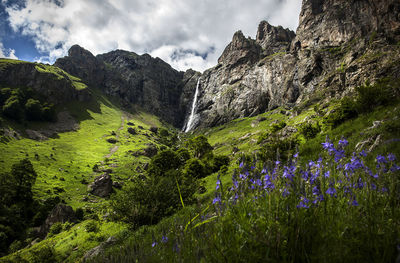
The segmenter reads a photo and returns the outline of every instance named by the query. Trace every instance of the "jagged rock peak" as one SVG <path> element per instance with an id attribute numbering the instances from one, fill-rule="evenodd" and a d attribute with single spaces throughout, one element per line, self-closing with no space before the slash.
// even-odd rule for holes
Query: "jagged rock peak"
<path id="1" fill-rule="evenodd" d="M 72 46 L 71 46 L 69 50 L 68 51 L 68 56 L 73 57 L 79 57 L 94 58 L 94 56 L 91 52 L 76 44 Z"/>
<path id="2" fill-rule="evenodd" d="M 304 0 L 302 6 L 300 14 L 299 25 L 296 34 L 296 43 L 300 44 L 302 48 L 317 48 L 327 46 L 338 46 L 353 39 L 360 38 L 367 38 L 373 34 L 381 33 L 390 38 L 399 40 L 400 32 L 400 1 L 396 0 L 350 0 L 346 1 L 340 0 Z"/>
<path id="3" fill-rule="evenodd" d="M 261 48 L 256 42 L 256 41 L 250 38 L 246 38 L 239 29 L 233 36 L 231 43 L 227 46 L 218 60 L 218 63 L 222 63 L 220 64 L 235 66 L 239 64 L 253 63 L 260 59 Z"/>
<path id="4" fill-rule="evenodd" d="M 279 49 L 285 49 L 292 41 L 295 37 L 295 33 L 289 29 L 285 29 L 281 26 L 276 27 L 271 25 L 266 21 L 261 21 L 259 25 L 256 38 L 256 42 L 264 49 L 273 49 L 274 52 L 279 51 Z"/>

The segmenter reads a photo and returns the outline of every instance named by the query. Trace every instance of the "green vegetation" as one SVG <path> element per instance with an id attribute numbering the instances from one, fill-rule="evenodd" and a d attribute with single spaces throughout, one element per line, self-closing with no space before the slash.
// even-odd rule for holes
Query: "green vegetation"
<path id="1" fill-rule="evenodd" d="M 73 117 L 79 127 L 74 131 L 63 132 L 41 141 L 27 139 L 24 131 L 46 129 L 48 124 L 36 121 L 45 119 L 46 108 L 52 107 L 22 88 L 0 88 L 0 101 L 5 118 L 0 121 L 2 125 L 0 163 L 3 170 L 0 176 L 0 243 L 3 256 L 0 262 L 79 262 L 86 252 L 101 244 L 101 254 L 92 261 L 184 262 L 259 261 L 268 260 L 274 262 L 301 262 L 394 261 L 399 230 L 396 218 L 400 218 L 398 167 L 400 127 L 397 119 L 400 113 L 398 81 L 383 79 L 373 83 L 356 88 L 354 97 L 347 97 L 339 101 L 310 103 L 299 110 L 280 108 L 249 118 L 241 118 L 217 127 L 196 131 L 193 135 L 177 134 L 177 130 L 138 109 L 132 112 L 122 111 L 118 102 L 92 89 L 94 99 L 89 102 L 72 102 L 52 111 L 64 111 Z M 53 223 L 45 239 L 36 239 L 34 228 L 41 226 L 54 206 L 60 202 L 74 207 L 77 222 Z M 109 174 L 114 182 L 113 193 L 108 197 L 102 198 L 88 193 L 88 184 L 93 182 L 94 178 L 105 173 Z M 49 71 L 54 70 L 43 66 L 40 70 Z"/>
<path id="2" fill-rule="evenodd" d="M 1 113 L 8 118 L 13 120 L 20 121 L 26 120 L 31 121 L 56 121 L 56 114 L 55 110 L 54 105 L 50 104 L 43 100 L 39 94 L 35 93 L 32 89 L 28 88 L 21 87 L 19 88 L 0 88 L 0 105 Z"/>

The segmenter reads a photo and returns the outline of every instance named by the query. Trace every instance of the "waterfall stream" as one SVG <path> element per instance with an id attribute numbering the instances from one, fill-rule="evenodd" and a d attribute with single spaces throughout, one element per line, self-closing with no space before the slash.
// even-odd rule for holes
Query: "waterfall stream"
<path id="1" fill-rule="evenodd" d="M 195 112 L 197 101 L 198 94 L 200 82 L 200 77 L 197 82 L 196 88 L 192 104 L 191 113 L 190 115 L 187 123 L 184 132 L 186 132 L 190 131 L 193 125 L 193 122 L 196 116 Z"/>

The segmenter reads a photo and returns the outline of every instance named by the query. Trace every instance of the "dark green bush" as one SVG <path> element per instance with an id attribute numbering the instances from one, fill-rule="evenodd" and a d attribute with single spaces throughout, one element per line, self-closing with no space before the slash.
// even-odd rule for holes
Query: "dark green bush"
<path id="1" fill-rule="evenodd" d="M 365 85 L 357 87 L 356 88 L 357 95 L 356 102 L 357 109 L 359 113 L 369 112 L 378 106 L 382 106 L 387 105 L 392 102 L 397 98 L 399 91 L 399 83 L 386 78 L 377 81 L 373 86 L 368 81 Z"/>
<path id="2" fill-rule="evenodd" d="M 99 225 L 97 221 L 95 220 L 89 220 L 85 225 L 85 230 L 88 232 L 92 232 L 97 233 L 99 230 Z"/>
<path id="3" fill-rule="evenodd" d="M 50 237 L 60 233 L 61 231 L 62 233 L 63 228 L 63 224 L 61 222 L 57 222 L 53 224 L 50 228 L 48 235 Z"/>
<path id="4" fill-rule="evenodd" d="M 347 120 L 357 117 L 358 115 L 356 104 L 356 102 L 352 99 L 348 97 L 346 97 L 341 100 L 339 107 L 336 108 L 335 111 L 328 115 L 325 119 L 326 124 L 332 127 L 332 128 L 336 127 L 340 124 Z"/>
<path id="5" fill-rule="evenodd" d="M 10 118 L 15 120 L 19 120 L 22 118 L 22 114 L 23 112 L 21 107 L 20 102 L 17 96 L 13 95 L 7 99 L 2 108 L 4 115 Z"/>
<path id="6" fill-rule="evenodd" d="M 259 149 L 258 156 L 259 158 L 264 161 L 270 161 L 278 159 L 282 161 L 286 161 L 290 155 L 292 155 L 294 152 L 298 143 L 296 139 L 287 138 L 285 139 L 281 139 L 274 137 Z"/>
<path id="7" fill-rule="evenodd" d="M 55 249 L 51 246 L 45 246 L 31 252 L 32 259 L 31 262 L 34 263 L 51 263 L 58 262 L 56 255 Z"/>
<path id="8" fill-rule="evenodd" d="M 27 120 L 42 120 L 42 106 L 38 100 L 32 99 L 28 99 L 28 100 L 25 105 L 25 113 Z"/>
<path id="9" fill-rule="evenodd" d="M 152 158 L 151 163 L 150 161 L 148 172 L 150 175 L 159 176 L 165 175 L 165 173 L 169 170 L 174 170 L 178 168 L 182 165 L 181 159 L 177 153 L 169 149 L 160 152 Z"/>
<path id="10" fill-rule="evenodd" d="M 318 122 L 314 124 L 310 123 L 308 123 L 302 124 L 299 129 L 300 134 L 302 134 L 306 139 L 310 139 L 315 138 L 317 134 L 321 132 L 321 128 Z"/>
<path id="11" fill-rule="evenodd" d="M 200 160 L 196 158 L 191 158 L 193 159 L 189 159 L 186 163 L 183 170 L 183 174 L 188 177 L 198 178 L 202 178 L 208 175 L 204 163 Z"/>
<path id="12" fill-rule="evenodd" d="M 212 160 L 212 172 L 218 172 L 221 168 L 223 166 L 228 166 L 230 162 L 230 158 L 228 156 L 222 155 L 215 155 Z"/>
<path id="13" fill-rule="evenodd" d="M 271 125 L 271 129 L 272 133 L 275 133 L 280 130 L 284 128 L 287 124 L 283 121 L 279 122 L 281 123 L 275 123 Z"/>
<path id="14" fill-rule="evenodd" d="M 211 145 L 209 143 L 207 139 L 204 135 L 200 135 L 191 139 L 186 142 L 187 147 L 193 152 L 193 156 L 201 159 L 206 157 L 211 154 L 213 149 Z"/>
<path id="15" fill-rule="evenodd" d="M 164 217 L 172 214 L 182 207 L 181 198 L 185 205 L 193 202 L 193 196 L 197 188 L 197 179 L 182 176 L 178 170 L 170 170 L 167 176 L 158 177 L 152 176 L 145 180 L 137 179 L 129 186 L 124 188 L 112 197 L 111 201 L 111 205 L 118 219 L 128 223 L 134 228 L 144 225 L 148 225 L 155 224 Z"/>

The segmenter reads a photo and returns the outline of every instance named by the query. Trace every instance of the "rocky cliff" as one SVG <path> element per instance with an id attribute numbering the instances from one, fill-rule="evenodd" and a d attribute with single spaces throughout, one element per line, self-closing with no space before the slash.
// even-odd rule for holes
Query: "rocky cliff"
<path id="1" fill-rule="evenodd" d="M 27 87 L 38 93 L 47 102 L 55 104 L 59 104 L 74 100 L 85 101 L 90 99 L 91 95 L 85 84 L 82 83 L 81 80 L 67 73 L 59 68 L 53 66 L 37 63 L 33 63 L 15 60 L 4 59 L 0 59 L 0 85 L 14 87 Z"/>
<path id="2" fill-rule="evenodd" d="M 264 20 L 259 24 L 256 39 L 245 37 L 241 31 L 236 32 L 218 60 L 218 65 L 201 74 L 195 71 L 177 72 L 161 59 L 120 50 L 114 51 L 95 57 L 88 51 L 78 46 L 71 47 L 68 56 L 57 60 L 55 65 L 74 75 L 79 77 L 89 85 L 98 87 L 108 94 L 122 98 L 126 105 L 136 105 L 158 116 L 177 127 L 183 127 L 189 115 L 197 81 L 200 76 L 200 90 L 195 111 L 196 115 L 194 127 L 207 127 L 221 124 L 239 117 L 252 116 L 280 106 L 291 107 L 314 103 L 341 97 L 352 92 L 354 87 L 364 84 L 367 79 L 372 82 L 384 77 L 399 78 L 400 51 L 400 2 L 396 0 L 375 1 L 371 0 L 303 0 L 297 33 L 279 26 L 273 26 Z"/>
<path id="3" fill-rule="evenodd" d="M 298 29 L 296 34 L 288 29 L 272 26 L 265 21 L 260 22 L 255 40 L 246 37 L 239 31 L 235 33 L 232 40 L 219 59 L 217 66 L 204 72 L 201 78 L 201 92 L 196 113 L 199 117 L 198 126 L 206 127 L 224 123 L 235 118 L 255 115 L 279 106 L 292 107 L 307 103 L 328 100 L 334 97 L 339 98 L 346 94 L 351 93 L 354 87 L 364 84 L 366 80 L 374 81 L 383 77 L 400 78 L 400 49 L 399 45 L 400 35 L 400 2 L 393 0 L 376 1 L 360 0 L 343 1 L 339 0 L 303 0 Z"/>
<path id="4" fill-rule="evenodd" d="M 160 117 L 164 120 L 178 127 L 182 127 L 185 117 L 185 113 L 190 111 L 190 102 L 187 101 L 193 96 L 196 83 L 193 84 L 192 76 L 200 74 L 190 70 L 186 73 L 177 71 L 165 62 L 158 58 L 152 58 L 149 54 L 139 55 L 129 51 L 118 50 L 96 56 L 81 47 L 76 45 L 71 47 L 67 57 L 61 58 L 56 61 L 55 65 L 74 75 L 78 76 L 90 86 L 97 87 L 109 95 L 120 97 L 126 106 L 135 105 Z"/>

